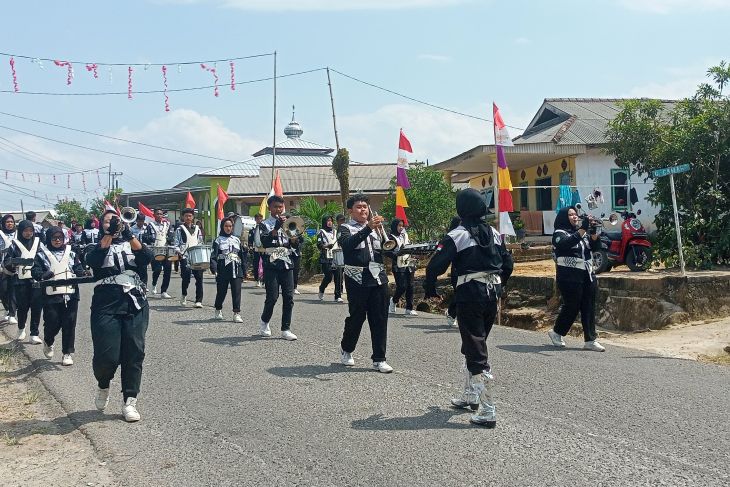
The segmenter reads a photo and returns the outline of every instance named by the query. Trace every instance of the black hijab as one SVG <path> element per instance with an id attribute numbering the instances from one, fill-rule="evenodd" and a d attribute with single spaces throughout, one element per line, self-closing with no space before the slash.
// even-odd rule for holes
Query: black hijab
<path id="1" fill-rule="evenodd" d="M 492 230 L 485 220 L 487 212 L 487 203 L 485 197 L 475 189 L 469 188 L 459 191 L 456 197 L 456 206 L 458 215 L 461 217 L 461 223 L 469 233 L 471 237 L 475 239 L 479 247 L 485 250 L 488 254 L 492 254 L 496 252 Z"/>
<path id="2" fill-rule="evenodd" d="M 390 227 L 392 236 L 393 235 L 399 236 L 399 233 L 397 230 L 398 225 L 404 222 L 403 221 L 403 220 L 396 218 L 395 218 L 391 221 L 391 225 Z"/>
<path id="3" fill-rule="evenodd" d="M 231 233 L 225 233 L 224 228 L 224 224 L 227 222 L 231 222 L 232 226 L 235 224 L 231 218 L 226 218 L 222 220 L 220 225 L 219 236 L 223 236 L 228 237 L 233 235 L 233 229 L 232 227 Z"/>
<path id="4" fill-rule="evenodd" d="M 51 226 L 46 230 L 45 235 L 45 239 L 47 247 L 50 251 L 59 251 L 65 249 L 65 235 L 63 229 L 57 226 Z M 52 237 L 57 234 L 61 234 L 63 239 L 62 244 L 60 248 L 53 247 L 53 242 Z"/>
<path id="5" fill-rule="evenodd" d="M 447 232 L 449 232 L 457 228 L 461 223 L 461 218 L 457 216 L 456 216 L 454 217 L 453 217 L 447 230 Z"/>
<path id="6" fill-rule="evenodd" d="M 15 222 L 14 217 L 10 214 L 6 214 L 2 217 L 1 224 L 1 229 L 6 233 L 8 233 L 8 229 L 6 227 L 6 222 L 9 220 L 13 220 L 13 222 Z M 17 230 L 14 227 L 13 231 Z"/>
<path id="7" fill-rule="evenodd" d="M 18 230 L 16 238 L 19 242 L 23 244 L 26 248 L 30 250 L 32 246 L 35 236 L 35 230 L 32 222 L 28 220 L 23 220 L 17 225 Z M 23 238 L 23 231 L 27 228 L 33 229 L 33 235 L 29 239 Z"/>
<path id="8" fill-rule="evenodd" d="M 572 209 L 572 210 L 576 211 L 575 207 L 569 206 L 560 209 L 555 219 L 554 224 L 554 230 L 559 230 L 574 231 L 575 227 L 572 225 L 568 216 L 568 211 Z"/>
<path id="9" fill-rule="evenodd" d="M 335 223 L 335 221 L 333 217 L 329 215 L 326 215 L 322 217 L 321 224 L 321 228 L 326 231 L 330 231 L 334 229 Z M 332 221 L 332 226 L 328 229 L 327 224 L 328 219 Z"/>

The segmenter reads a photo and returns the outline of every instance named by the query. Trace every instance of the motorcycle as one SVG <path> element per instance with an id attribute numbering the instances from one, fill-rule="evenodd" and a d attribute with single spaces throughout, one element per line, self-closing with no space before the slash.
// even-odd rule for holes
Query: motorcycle
<path id="1" fill-rule="evenodd" d="M 606 231 L 605 225 L 600 235 L 601 249 L 592 253 L 596 273 L 607 272 L 616 266 L 625 264 L 633 272 L 646 271 L 650 266 L 652 254 L 652 244 L 647 238 L 647 233 L 637 215 L 641 215 L 641 209 L 635 213 L 624 210 L 620 215 L 623 220 L 620 231 L 614 232 Z M 617 214 L 612 214 L 607 221 L 613 226 L 619 222 Z"/>

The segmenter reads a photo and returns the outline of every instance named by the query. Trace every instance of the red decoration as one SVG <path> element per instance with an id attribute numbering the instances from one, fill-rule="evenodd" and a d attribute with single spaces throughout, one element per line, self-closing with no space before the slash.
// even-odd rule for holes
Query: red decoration
<path id="1" fill-rule="evenodd" d="M 202 69 L 209 72 L 213 74 L 214 80 L 214 96 L 217 97 L 219 96 L 218 86 L 218 82 L 219 78 L 218 79 L 217 71 L 215 67 L 211 68 L 208 67 L 204 64 L 200 65 Z"/>
<path id="2" fill-rule="evenodd" d="M 37 175 L 38 179 L 38 183 L 41 183 L 41 175 L 39 174 Z"/>
<path id="3" fill-rule="evenodd" d="M 25 177 L 24 173 L 21 173 L 23 183 L 24 181 L 25 183 Z"/>
<path id="4" fill-rule="evenodd" d="M 93 77 L 98 80 L 98 65 L 95 63 L 91 64 L 86 64 L 86 70 L 89 72 L 93 72 Z"/>
<path id="5" fill-rule="evenodd" d="M 17 80 L 17 75 L 15 67 L 15 62 L 14 57 L 11 57 L 9 61 L 11 67 L 12 77 L 14 89 L 15 92 L 19 92 L 19 86 Z"/>
<path id="6" fill-rule="evenodd" d="M 53 183 L 56 184 L 56 176 L 54 173 L 53 178 Z"/>
<path id="7" fill-rule="evenodd" d="M 230 86 L 232 91 L 235 91 L 235 63 L 232 61 L 229 62 L 230 66 L 230 73 L 231 81 Z"/>
<path id="8" fill-rule="evenodd" d="M 8 177 L 8 172 L 6 169 L 5 174 L 5 178 L 7 181 Z"/>
<path id="9" fill-rule="evenodd" d="M 128 68 L 128 99 L 132 99 L 133 98 L 132 93 L 132 77 L 133 69 L 130 65 Z"/>
<path id="10" fill-rule="evenodd" d="M 71 85 L 74 75 L 73 71 L 73 67 L 71 63 L 67 61 L 62 61 L 54 60 L 54 64 L 59 67 L 66 67 L 67 69 L 67 85 Z"/>
<path id="11" fill-rule="evenodd" d="M 69 175 L 71 174 L 67 175 L 67 188 L 71 189 L 70 188 L 70 182 L 71 176 Z"/>
<path id="12" fill-rule="evenodd" d="M 168 87 L 167 76 L 167 67 L 163 65 L 161 69 L 162 69 L 163 81 L 164 88 L 165 108 L 165 112 L 170 112 L 169 99 L 167 92 Z"/>

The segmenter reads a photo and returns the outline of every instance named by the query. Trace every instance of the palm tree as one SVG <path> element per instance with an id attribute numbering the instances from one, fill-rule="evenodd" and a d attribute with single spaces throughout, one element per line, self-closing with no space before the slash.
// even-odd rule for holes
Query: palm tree
<path id="1" fill-rule="evenodd" d="M 334 201 L 328 202 L 322 207 L 313 197 L 306 197 L 301 200 L 298 208 L 292 209 L 291 213 L 294 215 L 301 216 L 305 221 L 307 227 L 312 228 L 320 229 L 322 218 L 327 215 L 333 217 L 342 211 L 342 207 Z"/>

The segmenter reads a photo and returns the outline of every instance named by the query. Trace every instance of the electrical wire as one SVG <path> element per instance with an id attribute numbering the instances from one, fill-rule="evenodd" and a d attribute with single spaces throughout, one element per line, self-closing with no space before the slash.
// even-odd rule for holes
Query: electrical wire
<path id="1" fill-rule="evenodd" d="M 50 62 L 61 61 L 68 62 L 72 64 L 84 64 L 102 66 L 172 66 L 176 65 L 207 64 L 221 62 L 237 61 L 262 57 L 273 56 L 275 53 L 264 53 L 230 58 L 211 60 L 174 62 L 164 63 L 110 63 L 83 61 L 75 61 L 63 60 L 59 58 L 55 59 L 34 57 L 25 55 L 0 52 L 0 55 L 33 61 L 45 61 Z"/>

